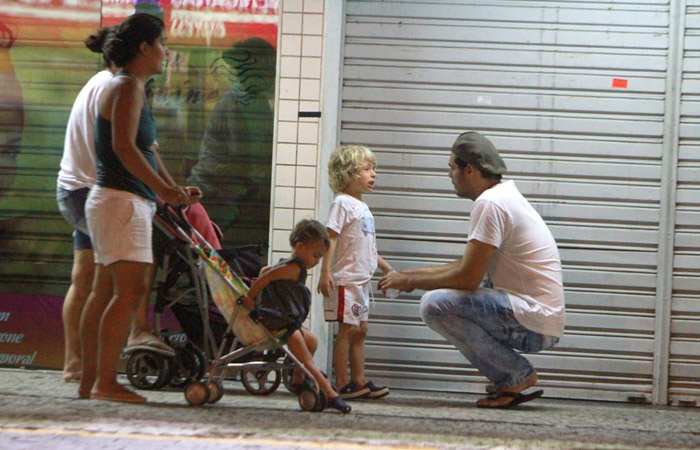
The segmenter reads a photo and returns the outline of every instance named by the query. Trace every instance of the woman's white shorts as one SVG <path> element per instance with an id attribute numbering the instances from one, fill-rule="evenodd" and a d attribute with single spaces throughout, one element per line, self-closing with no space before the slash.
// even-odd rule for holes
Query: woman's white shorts
<path id="1" fill-rule="evenodd" d="M 93 245 L 95 262 L 106 266 L 118 261 L 127 261 L 149 263 L 153 263 L 152 236 L 152 220 L 156 210 L 155 202 L 146 199 L 130 192 L 97 186 L 95 186 L 90 192 L 85 208 L 87 223 Z"/>

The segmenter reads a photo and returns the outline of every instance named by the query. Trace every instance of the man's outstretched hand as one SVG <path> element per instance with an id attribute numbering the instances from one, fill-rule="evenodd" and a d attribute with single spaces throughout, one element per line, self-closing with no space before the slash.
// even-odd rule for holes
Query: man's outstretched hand
<path id="1" fill-rule="evenodd" d="M 402 272 L 396 272 L 392 271 L 384 275 L 379 281 L 379 287 L 386 295 L 386 289 L 395 289 L 399 291 L 406 292 L 410 292 L 415 289 L 412 284 L 410 275 Z"/>

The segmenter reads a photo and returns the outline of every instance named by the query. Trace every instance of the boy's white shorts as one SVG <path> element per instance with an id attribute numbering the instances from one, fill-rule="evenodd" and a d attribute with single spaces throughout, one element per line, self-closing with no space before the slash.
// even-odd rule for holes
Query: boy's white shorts
<path id="1" fill-rule="evenodd" d="M 95 262 L 106 266 L 118 261 L 128 261 L 148 263 L 153 263 L 152 236 L 152 220 L 156 210 L 156 203 L 129 192 L 99 186 L 95 186 L 90 192 L 86 205 L 86 217 L 93 246 Z"/>
<path id="2" fill-rule="evenodd" d="M 336 285 L 336 289 L 330 293 L 330 297 L 324 297 L 323 301 L 324 307 L 324 314 L 326 321 L 344 323 L 357 326 L 362 322 L 368 321 L 369 313 L 370 291 L 370 281 L 362 284 L 356 284 L 348 283 Z"/>

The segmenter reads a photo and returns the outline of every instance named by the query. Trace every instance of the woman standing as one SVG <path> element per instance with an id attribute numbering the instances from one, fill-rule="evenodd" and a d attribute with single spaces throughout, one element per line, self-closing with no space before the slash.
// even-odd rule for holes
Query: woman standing
<path id="1" fill-rule="evenodd" d="M 100 101 L 95 131 L 95 143 L 97 159 L 97 183 L 90 193 L 86 206 L 87 223 L 93 243 L 96 268 L 94 285 L 81 319 L 80 334 L 83 345 L 82 360 L 83 374 L 79 390 L 79 397 L 131 403 L 144 403 L 146 399 L 120 385 L 116 378 L 116 368 L 134 311 L 149 288 L 149 267 L 153 261 L 151 237 L 156 194 L 170 204 L 188 203 L 202 194 L 197 188 L 181 188 L 175 184 L 160 159 L 156 145 L 155 123 L 146 102 L 144 85 L 151 76 L 162 73 L 168 53 L 163 21 L 147 14 L 134 14 L 124 21 L 106 41 L 104 49 L 105 57 L 123 69 L 115 75 Z"/>
<path id="2" fill-rule="evenodd" d="M 73 233 L 73 264 L 71 274 L 71 284 L 65 298 L 62 311 L 65 339 L 65 352 L 63 378 L 66 382 L 79 381 L 81 376 L 80 357 L 79 324 L 83 308 L 91 291 L 94 271 L 93 253 L 85 216 L 85 204 L 89 192 L 96 180 L 94 141 L 93 131 L 98 109 L 98 100 L 118 69 L 103 57 L 103 70 L 94 75 L 81 90 L 72 107 L 66 131 L 63 154 L 57 180 L 57 202 L 62 215 L 75 229 Z M 96 53 L 101 53 L 104 42 L 113 28 L 103 27 L 85 40 L 86 47 Z"/>

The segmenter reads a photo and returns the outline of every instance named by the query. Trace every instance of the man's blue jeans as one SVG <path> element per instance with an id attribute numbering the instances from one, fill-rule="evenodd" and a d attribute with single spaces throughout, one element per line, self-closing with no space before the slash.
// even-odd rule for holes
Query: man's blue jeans
<path id="1" fill-rule="evenodd" d="M 508 297 L 505 292 L 487 288 L 479 288 L 472 291 L 465 291 L 450 289 L 441 289 L 427 292 L 421 299 L 421 315 L 424 322 L 432 329 L 440 334 L 456 347 L 493 384 L 487 389 L 491 391 L 519 385 L 527 381 L 536 371 L 529 361 L 514 349 L 529 353 L 537 352 L 551 347 L 558 342 L 558 338 L 531 331 L 520 324 L 515 317 Z"/>

